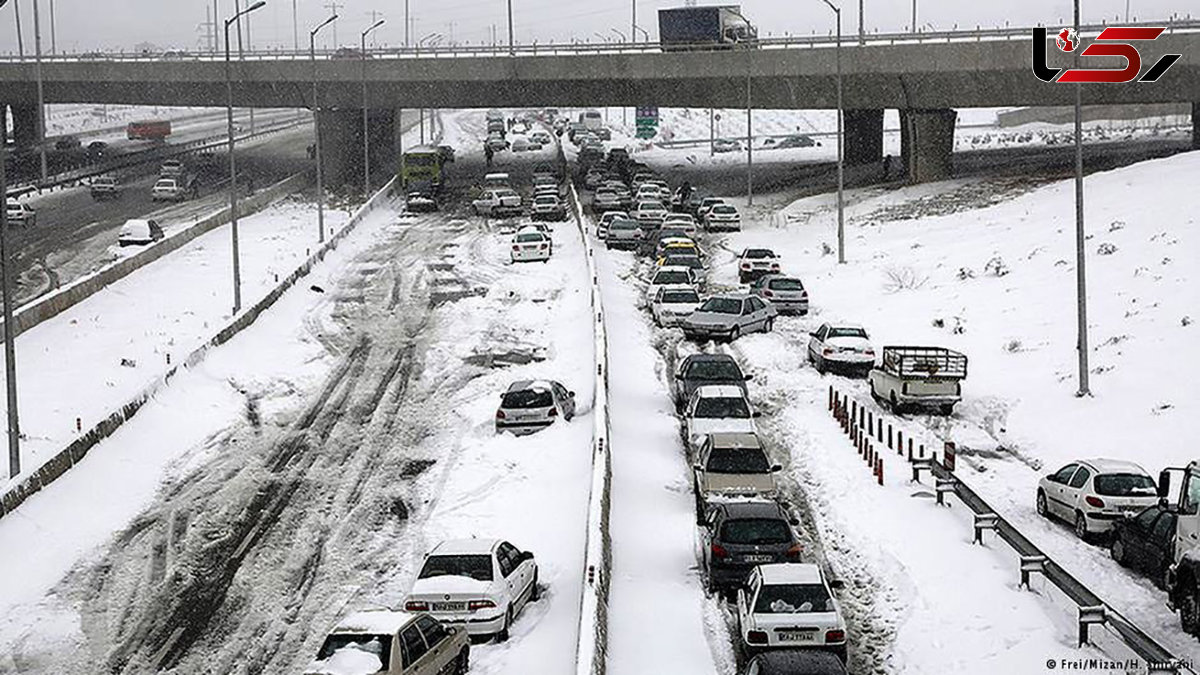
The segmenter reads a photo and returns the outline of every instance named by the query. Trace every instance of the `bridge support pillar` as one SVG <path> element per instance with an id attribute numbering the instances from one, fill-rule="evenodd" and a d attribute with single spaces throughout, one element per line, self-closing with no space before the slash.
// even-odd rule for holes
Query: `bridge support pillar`
<path id="1" fill-rule="evenodd" d="M 41 131 L 37 105 L 15 105 L 11 106 L 13 122 L 13 142 L 17 148 L 26 148 L 33 147 L 39 144 L 43 137 Z"/>
<path id="2" fill-rule="evenodd" d="M 952 174 L 952 159 L 957 112 L 952 109 L 901 109 L 900 116 L 902 158 L 909 180 L 913 182 L 924 182 L 948 179 Z"/>
<path id="3" fill-rule="evenodd" d="M 395 111 L 388 109 L 373 109 L 368 112 L 368 119 L 366 132 L 370 153 L 372 184 L 381 186 L 395 174 L 398 166 L 397 146 L 394 141 L 396 121 Z M 357 173 L 361 178 L 361 168 Z M 361 136 L 359 141 L 361 149 Z"/>
<path id="4" fill-rule="evenodd" d="M 1192 120 L 1193 132 L 1192 145 L 1193 149 L 1200 150 L 1200 102 L 1192 102 Z"/>
<path id="5" fill-rule="evenodd" d="M 355 176 L 361 177 L 362 151 L 361 138 L 361 111 L 351 110 L 321 110 L 318 115 L 318 121 L 321 145 L 323 177 L 327 187 L 343 186 L 354 180 Z"/>
<path id="6" fill-rule="evenodd" d="M 883 160 L 883 121 L 884 111 L 880 109 L 853 109 L 844 111 L 845 139 L 845 164 L 851 166 L 876 165 Z"/>

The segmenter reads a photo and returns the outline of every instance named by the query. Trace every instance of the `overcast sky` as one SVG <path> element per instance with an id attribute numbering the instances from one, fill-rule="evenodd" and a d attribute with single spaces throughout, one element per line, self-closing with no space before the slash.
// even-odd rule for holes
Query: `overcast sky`
<path id="1" fill-rule="evenodd" d="M 50 5 L 54 5 L 57 44 L 59 51 L 87 51 L 95 49 L 129 49 L 144 41 L 166 48 L 194 50 L 202 45 L 206 10 L 211 11 L 213 0 L 40 0 L 44 50 L 50 51 Z M 297 9 L 302 45 L 307 46 L 307 30 L 330 14 L 329 2 L 338 2 L 337 41 L 342 45 L 358 44 L 360 32 L 370 24 L 373 10 L 388 21 L 374 36 L 380 45 L 403 45 L 405 0 L 267 0 L 267 5 L 252 15 L 251 38 L 257 48 L 291 47 L 293 40 L 293 4 Z M 616 40 L 614 29 L 629 34 L 632 6 L 629 0 L 512 0 L 516 41 L 568 42 L 574 39 L 598 41 L 597 32 Z M 1072 0 L 1008 0 L 994 3 L 974 0 L 918 0 L 918 24 L 940 29 L 976 26 L 1055 24 L 1070 21 Z M 463 43 L 491 43 L 493 28 L 501 42 L 507 41 L 506 0 L 407 0 L 413 22 L 412 41 L 436 32 Z M 742 0 L 743 13 L 759 27 L 760 35 L 827 33 L 832 29 L 832 14 L 820 0 Z M 912 6 L 911 0 L 864 0 L 867 32 L 908 29 Z M 0 11 L 0 53 L 17 51 L 13 3 L 20 3 L 26 51 L 33 52 L 33 0 L 11 0 Z M 1146 21 L 1190 14 L 1200 17 L 1198 0 L 1129 0 L 1132 16 Z M 1128 0 L 1083 0 L 1084 23 L 1123 18 Z M 656 38 L 656 9 L 682 5 L 684 0 L 636 0 L 638 22 Z M 843 29 L 847 34 L 858 32 L 857 0 L 841 0 L 844 14 Z M 231 15 L 235 0 L 217 0 L 221 16 Z M 333 47 L 333 31 L 326 27 L 320 45 Z M 702 1 L 698 4 L 725 4 Z"/>

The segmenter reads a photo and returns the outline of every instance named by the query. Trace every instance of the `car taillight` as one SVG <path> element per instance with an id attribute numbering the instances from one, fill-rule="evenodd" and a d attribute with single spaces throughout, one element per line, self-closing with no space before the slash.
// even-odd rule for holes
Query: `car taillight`
<path id="1" fill-rule="evenodd" d="M 772 261 L 771 265 L 771 269 L 776 270 L 780 269 L 780 267 L 779 263 L 773 262 Z"/>
<path id="2" fill-rule="evenodd" d="M 1100 498 L 1093 496 L 1087 496 L 1084 501 L 1089 505 L 1096 508 L 1104 508 L 1105 504 Z"/>
<path id="3" fill-rule="evenodd" d="M 547 245 L 545 244 L 540 244 L 539 246 L 539 250 L 545 250 L 547 247 Z"/>
<path id="4" fill-rule="evenodd" d="M 740 264 L 741 269 L 749 269 L 751 268 L 751 264 L 747 262 L 744 262 Z"/>
<path id="5" fill-rule="evenodd" d="M 800 544 L 795 544 L 788 549 L 785 555 L 790 560 L 799 560 L 801 555 L 802 550 Z"/>
<path id="6" fill-rule="evenodd" d="M 416 612 L 429 611 L 429 603 L 422 601 L 407 601 L 405 604 L 405 610 Z"/>
<path id="7" fill-rule="evenodd" d="M 768 634 L 764 631 L 753 630 L 748 632 L 746 638 L 748 644 L 767 644 L 768 640 Z"/>
<path id="8" fill-rule="evenodd" d="M 485 599 L 483 600 L 473 600 L 469 601 L 467 606 L 469 611 L 476 611 L 480 609 L 484 609 L 495 608 L 496 606 L 494 602 L 490 600 Z"/>
<path id="9" fill-rule="evenodd" d="M 712 556 L 715 558 L 721 559 L 728 558 L 729 554 L 727 550 L 722 546 L 718 544 L 712 544 L 710 548 Z"/>
<path id="10" fill-rule="evenodd" d="M 518 245 L 514 245 L 513 247 L 513 251 L 520 251 L 520 246 Z"/>
<path id="11" fill-rule="evenodd" d="M 828 630 L 825 635 L 825 639 L 826 643 L 836 643 L 845 641 L 845 631 L 838 629 Z"/>
<path id="12" fill-rule="evenodd" d="M 804 299 L 808 299 L 808 294 L 806 290 L 801 292 L 801 297 Z"/>
<path id="13" fill-rule="evenodd" d="M 555 408 L 551 408 L 548 413 L 548 417 L 552 418 L 557 417 L 557 409 Z"/>
<path id="14" fill-rule="evenodd" d="M 833 354 L 836 350 L 833 348 L 829 347 L 825 347 L 823 350 L 823 355 L 827 356 Z"/>
<path id="15" fill-rule="evenodd" d="M 495 417 L 499 420 L 502 419 L 506 419 L 506 415 L 503 410 L 497 410 Z"/>
<path id="16" fill-rule="evenodd" d="M 774 297 L 774 293 L 769 290 L 765 290 L 763 294 L 765 298 L 766 297 L 770 298 Z"/>

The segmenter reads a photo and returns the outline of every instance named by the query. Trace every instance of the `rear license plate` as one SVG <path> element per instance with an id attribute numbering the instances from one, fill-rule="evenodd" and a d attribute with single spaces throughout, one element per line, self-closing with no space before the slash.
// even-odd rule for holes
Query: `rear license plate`
<path id="1" fill-rule="evenodd" d="M 438 612 L 458 612 L 465 611 L 466 607 L 466 602 L 443 602 L 441 603 L 433 603 L 433 611 Z"/>
<path id="2" fill-rule="evenodd" d="M 790 631 L 788 632 L 780 632 L 777 634 L 778 638 L 781 642 L 815 642 L 815 632 L 811 631 L 798 632 L 796 631 Z"/>
<path id="3" fill-rule="evenodd" d="M 766 562 L 770 562 L 773 560 L 773 556 L 769 555 L 752 555 L 754 554 L 744 556 L 744 560 L 747 562 L 761 563 Z"/>

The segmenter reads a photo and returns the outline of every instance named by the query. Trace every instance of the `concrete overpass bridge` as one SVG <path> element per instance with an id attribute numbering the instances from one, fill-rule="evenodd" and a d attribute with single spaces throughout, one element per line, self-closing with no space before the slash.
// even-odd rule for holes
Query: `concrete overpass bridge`
<path id="1" fill-rule="evenodd" d="M 659 45 L 524 45 L 514 49 L 375 50 L 364 58 L 282 52 L 250 53 L 232 65 L 234 106 L 313 108 L 313 80 L 319 85 L 318 118 L 334 177 L 353 169 L 361 139 L 364 82 L 371 137 L 385 144 L 394 128 L 395 111 L 404 108 L 571 107 L 582 106 L 745 107 L 748 97 L 754 109 L 828 109 L 836 107 L 836 53 L 831 38 L 764 39 L 756 49 L 663 52 Z M 862 164 L 881 160 L 883 110 L 900 110 L 904 161 L 914 181 L 948 176 L 957 107 L 1073 105 L 1075 86 L 1042 82 L 1032 74 L 1031 28 L 874 36 L 860 45 L 854 37 L 843 38 L 842 63 L 848 162 Z M 226 101 L 225 64 L 216 54 L 166 60 L 141 55 L 94 55 L 43 58 L 44 101 L 51 103 L 223 106 Z M 1196 142 L 1200 148 L 1200 21 L 1170 24 L 1167 32 L 1154 42 L 1138 42 L 1144 72 L 1165 53 L 1183 56 L 1157 83 L 1083 85 L 1083 104 L 1192 103 Z M 11 106 L 18 142 L 37 142 L 35 65 L 27 59 L 0 61 L 0 107 Z M 1051 67 L 1070 67 L 1071 56 L 1058 51 L 1051 40 L 1047 50 Z M 1123 67 L 1122 58 L 1088 58 L 1087 67 Z M 1102 25 L 1083 29 L 1083 35 L 1097 35 Z"/>

